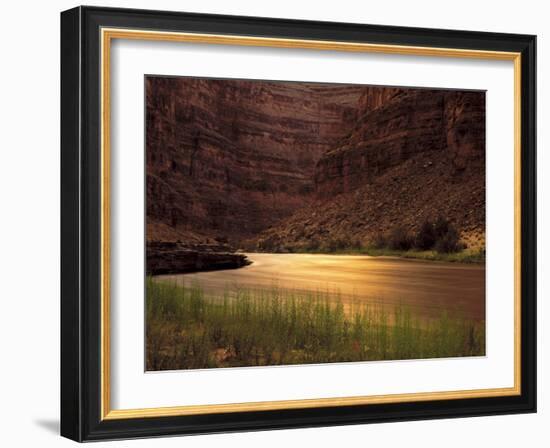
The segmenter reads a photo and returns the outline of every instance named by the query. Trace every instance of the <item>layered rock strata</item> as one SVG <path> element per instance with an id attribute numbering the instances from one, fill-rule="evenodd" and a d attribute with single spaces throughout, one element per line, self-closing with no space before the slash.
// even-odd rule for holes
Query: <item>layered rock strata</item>
<path id="1" fill-rule="evenodd" d="M 258 250 L 273 251 L 317 250 L 331 247 L 369 245 L 378 236 L 399 225 L 414 233 L 424 220 L 442 216 L 450 220 L 460 231 L 463 241 L 471 248 L 483 248 L 485 244 L 485 94 L 481 92 L 464 92 L 439 90 L 403 89 L 394 92 L 375 108 L 360 114 L 351 133 L 319 159 L 314 175 L 316 199 L 289 218 L 265 231 L 257 240 Z"/>
<path id="2" fill-rule="evenodd" d="M 415 157 L 433 152 L 442 152 L 455 170 L 455 174 L 467 168 L 477 168 L 484 167 L 485 145 L 485 106 L 484 95 L 479 92 L 429 91 L 418 89 L 401 90 L 382 106 L 367 112 L 357 119 L 356 124 L 350 135 L 322 156 L 317 164 L 315 172 L 315 185 L 318 196 L 326 196 L 353 191 L 363 185 L 373 183 L 375 179 L 387 170 Z"/>
<path id="3" fill-rule="evenodd" d="M 208 246 L 224 244 L 226 250 L 204 250 L 209 253 L 232 254 L 234 248 L 282 251 L 331 246 L 334 241 L 351 240 L 367 244 L 379 233 L 401 224 L 414 231 L 426 219 L 442 215 L 457 226 L 469 247 L 484 246 L 485 232 L 485 92 L 377 87 L 373 86 L 188 78 L 146 77 L 147 242 L 185 242 L 177 249 L 179 255 L 159 256 L 160 246 L 152 252 L 162 270 L 171 263 L 167 259 L 189 258 L 189 269 L 196 269 L 198 253 Z M 238 265 L 240 257 L 236 257 L 230 264 Z"/>
<path id="4" fill-rule="evenodd" d="M 312 197 L 313 187 L 312 178 L 318 159 L 351 131 L 356 121 L 359 101 L 375 103 L 381 95 L 365 96 L 365 87 L 359 86 L 282 82 L 266 82 L 185 78 L 146 77 L 147 240 L 178 240 L 208 241 L 213 238 L 222 238 L 237 246 L 242 240 L 291 215 Z"/>

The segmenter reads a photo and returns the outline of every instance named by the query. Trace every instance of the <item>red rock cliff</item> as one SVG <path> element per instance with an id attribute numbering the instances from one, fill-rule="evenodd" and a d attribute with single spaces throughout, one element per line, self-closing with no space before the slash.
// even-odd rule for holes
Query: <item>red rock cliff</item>
<path id="1" fill-rule="evenodd" d="M 167 240 L 188 239 L 200 241 L 213 237 L 234 242 L 249 237 L 291 214 L 307 201 L 313 189 L 312 177 L 319 157 L 337 144 L 355 125 L 359 102 L 377 101 L 364 97 L 364 87 L 355 86 L 284 82 L 264 82 L 186 78 L 146 77 L 147 124 L 147 240 Z"/>
<path id="2" fill-rule="evenodd" d="M 484 95 L 477 92 L 429 91 L 419 89 L 398 90 L 377 108 L 369 110 L 358 117 L 356 125 L 349 136 L 322 156 L 317 165 L 315 173 L 316 190 L 320 196 L 329 196 L 340 193 L 353 191 L 359 187 L 369 183 L 389 169 L 423 153 L 440 152 L 452 163 L 456 171 L 484 166 L 485 144 L 485 108 Z"/>
<path id="3" fill-rule="evenodd" d="M 215 240 L 237 246 L 258 244 L 266 249 L 299 248 L 314 243 L 343 238 L 365 241 L 399 223 L 415 229 L 424 218 L 440 214 L 451 220 L 459 229 L 464 238 L 483 243 L 485 228 L 485 96 L 483 92 L 393 88 L 353 85 L 157 77 L 146 77 L 147 241 L 182 241 L 195 244 L 210 244 Z"/>
<path id="4" fill-rule="evenodd" d="M 411 231 L 416 231 L 424 220 L 442 216 L 450 220 L 459 230 L 462 239 L 470 248 L 483 248 L 485 243 L 485 93 L 442 90 L 410 89 L 386 89 L 382 99 L 370 99 L 368 92 L 364 95 L 366 107 L 359 107 L 356 121 L 350 133 L 320 158 L 314 174 L 316 200 L 293 215 L 264 232 L 257 240 L 260 250 L 282 251 L 309 250 L 340 245 L 351 246 L 370 244 L 376 237 L 399 225 Z"/>

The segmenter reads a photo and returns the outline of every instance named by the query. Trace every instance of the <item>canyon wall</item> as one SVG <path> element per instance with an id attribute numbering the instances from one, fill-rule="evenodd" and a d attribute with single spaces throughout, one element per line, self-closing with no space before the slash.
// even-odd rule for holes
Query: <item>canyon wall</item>
<path id="1" fill-rule="evenodd" d="M 370 183 L 385 171 L 421 154 L 436 151 L 445 152 L 446 157 L 453 165 L 456 171 L 484 166 L 485 142 L 485 108 L 484 95 L 477 92 L 465 92 L 410 89 L 396 92 L 385 104 L 362 114 L 357 120 L 356 125 L 349 136 L 341 141 L 339 145 L 325 153 L 318 162 L 315 173 L 315 184 L 317 193 L 322 197 L 352 191 L 363 185 Z"/>
<path id="2" fill-rule="evenodd" d="M 414 231 L 424 219 L 442 215 L 457 226 L 464 241 L 471 247 L 483 247 L 485 231 L 485 92 L 392 88 L 355 85 L 159 77 L 149 76 L 146 80 L 147 241 L 178 241 L 197 245 L 228 244 L 232 247 L 262 250 L 298 250 L 348 238 L 367 245 L 374 236 L 400 224 Z"/>
<path id="3" fill-rule="evenodd" d="M 372 244 L 377 237 L 400 225 L 411 232 L 416 231 L 424 220 L 444 217 L 457 227 L 464 243 L 471 248 L 483 248 L 485 244 L 485 93 L 418 89 L 397 89 L 375 107 L 361 110 L 352 131 L 319 159 L 314 175 L 316 200 L 296 213 L 291 217 L 262 233 L 258 240 L 259 250 L 274 251 L 307 251 L 330 247 L 354 247 Z"/>
<path id="4" fill-rule="evenodd" d="M 352 130 L 359 112 L 358 103 L 363 108 L 373 107 L 381 101 L 381 88 L 368 94 L 363 86 L 284 82 L 264 82 L 191 78 L 146 77 L 147 240 L 175 240 L 202 242 L 218 239 L 236 244 L 288 216 L 301 207 L 311 198 L 313 191 L 312 179 L 318 159 Z"/>

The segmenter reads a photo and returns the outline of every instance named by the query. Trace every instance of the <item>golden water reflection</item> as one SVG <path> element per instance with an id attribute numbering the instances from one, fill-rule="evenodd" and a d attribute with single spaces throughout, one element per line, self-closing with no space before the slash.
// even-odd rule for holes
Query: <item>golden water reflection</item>
<path id="1" fill-rule="evenodd" d="M 444 310 L 451 314 L 460 313 L 464 318 L 485 320 L 485 265 L 435 262 L 382 257 L 346 255 L 248 253 L 248 257 L 254 263 L 241 269 L 158 276 L 162 280 L 168 280 L 189 285 L 197 281 L 207 295 L 220 296 L 229 288 L 265 289 L 275 287 L 299 291 L 328 292 L 334 297 L 339 297 L 345 304 L 364 303 L 374 306 L 394 307 L 399 304 L 408 307 L 421 317 L 438 317 Z"/>

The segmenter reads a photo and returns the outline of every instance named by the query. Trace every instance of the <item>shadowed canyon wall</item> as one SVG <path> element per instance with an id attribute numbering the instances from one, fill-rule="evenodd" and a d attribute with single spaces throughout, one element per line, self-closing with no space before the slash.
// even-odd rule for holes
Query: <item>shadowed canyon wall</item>
<path id="1" fill-rule="evenodd" d="M 315 177 L 316 191 L 324 197 L 343 192 L 349 192 L 371 182 L 385 171 L 421 154 L 436 151 L 444 152 L 457 172 L 469 167 L 481 167 L 484 162 L 484 152 L 485 112 L 483 96 L 476 92 L 402 90 L 391 97 L 391 100 L 382 106 L 362 114 L 357 120 L 352 132 L 337 145 L 322 156 L 316 168 Z"/>
<path id="2" fill-rule="evenodd" d="M 189 243 L 228 243 L 236 248 L 243 246 L 268 250 L 292 250 L 318 240 L 344 237 L 367 241 L 376 233 L 402 220 L 414 229 L 420 219 L 436 214 L 445 215 L 459 227 L 465 238 L 484 239 L 485 203 L 485 93 L 329 84 L 153 77 L 146 77 L 147 241 L 183 241 Z"/>
<path id="3" fill-rule="evenodd" d="M 312 178 L 318 159 L 349 133 L 356 122 L 359 102 L 371 104 L 381 101 L 381 93 L 365 96 L 365 87 L 283 82 L 264 82 L 183 78 L 148 77 L 146 81 L 147 121 L 147 235 L 149 240 L 189 239 L 199 242 L 206 237 L 215 237 L 235 242 L 255 234 L 292 213 L 312 197 L 313 190 Z"/>

